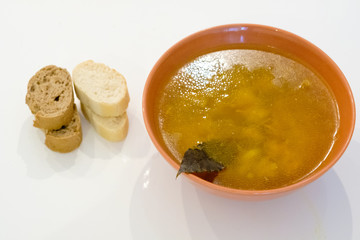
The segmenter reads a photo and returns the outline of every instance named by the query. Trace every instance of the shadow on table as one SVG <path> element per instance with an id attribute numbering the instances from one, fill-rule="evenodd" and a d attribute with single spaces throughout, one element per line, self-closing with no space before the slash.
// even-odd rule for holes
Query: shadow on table
<path id="1" fill-rule="evenodd" d="M 47 148 L 45 144 L 45 137 L 43 131 L 37 128 L 33 127 L 33 116 L 29 116 L 24 122 L 21 128 L 17 151 L 26 165 L 29 177 L 37 179 L 42 179 L 51 177 L 53 174 L 70 171 L 69 176 L 74 178 L 82 176 L 88 173 L 96 158 L 106 161 L 115 156 L 119 155 L 122 151 L 125 141 L 121 142 L 110 142 L 99 136 L 85 118 L 80 114 L 82 125 L 83 139 L 79 148 L 69 153 L 60 153 L 54 152 Z M 96 172 L 102 171 L 97 168 Z"/>
<path id="2" fill-rule="evenodd" d="M 129 215 L 131 231 L 134 239 L 194 239 L 198 240 L 205 239 L 271 239 L 281 240 L 286 239 L 325 239 L 330 240 L 334 239 L 352 240 L 352 216 L 348 198 L 341 181 L 335 171 L 331 170 L 315 182 L 291 194 L 272 200 L 253 202 L 240 201 L 222 198 L 211 194 L 195 187 L 188 181 L 180 177 L 175 181 L 176 171 L 166 163 L 160 154 L 155 153 L 137 179 L 131 200 Z"/>
<path id="3" fill-rule="evenodd" d="M 76 151 L 66 154 L 61 154 L 55 153 L 50 150 L 44 145 L 45 139 L 44 133 L 40 129 L 33 127 L 33 116 L 29 116 L 24 122 L 20 132 L 18 147 L 18 153 L 24 161 L 26 165 L 28 171 L 28 175 L 33 178 L 41 179 L 50 177 L 56 172 L 60 172 L 66 170 L 70 168 L 74 165 L 77 152 Z"/>
<path id="4" fill-rule="evenodd" d="M 138 176 L 131 198 L 131 202 L 129 212 L 130 228 L 132 235 L 132 239 L 136 240 L 151 239 L 180 239 L 184 240 L 188 238 L 181 238 L 181 231 L 186 231 L 186 226 L 178 224 L 184 222 L 185 218 L 183 210 L 181 192 L 181 179 L 175 180 L 176 172 L 169 164 L 167 164 L 160 154 L 156 152 L 149 160 Z"/>
<path id="5" fill-rule="evenodd" d="M 352 216 L 348 198 L 342 184 L 335 171 L 330 170 L 326 175 L 310 185 L 291 194 L 272 200 L 256 202 L 244 202 L 220 198 L 198 189 L 196 191 L 201 207 L 206 220 L 216 238 L 214 239 L 240 239 L 260 239 L 274 239 L 279 240 L 284 239 L 290 239 L 294 240 L 299 239 L 337 239 L 352 240 Z M 186 196 L 188 194 L 187 186 L 183 186 L 184 203 L 188 226 L 194 239 L 202 239 L 202 235 L 197 229 L 198 221 L 204 221 L 204 219 L 192 214 L 195 210 L 191 208 L 191 204 Z"/>

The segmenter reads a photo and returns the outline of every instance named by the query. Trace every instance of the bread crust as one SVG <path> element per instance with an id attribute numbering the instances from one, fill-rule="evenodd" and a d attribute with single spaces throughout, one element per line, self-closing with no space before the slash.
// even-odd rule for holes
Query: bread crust
<path id="1" fill-rule="evenodd" d="M 80 119 L 79 114 L 77 110 L 75 103 L 73 106 L 73 114 L 69 125 L 65 126 L 58 130 L 45 130 L 45 143 L 48 148 L 54 151 L 62 153 L 67 153 L 72 151 L 79 147 L 82 141 L 82 131 Z"/>
<path id="2" fill-rule="evenodd" d="M 62 126 L 66 125 L 71 121 L 73 114 L 73 110 L 74 96 L 71 77 L 67 70 L 53 65 L 49 65 L 39 70 L 29 81 L 27 88 L 26 103 L 35 117 L 33 126 L 35 127 L 52 130 L 61 128 Z"/>
<path id="3" fill-rule="evenodd" d="M 127 113 L 125 111 L 122 115 L 115 117 L 104 117 L 97 115 L 95 114 L 97 113 L 92 112 L 90 108 L 82 103 L 81 104 L 81 108 L 82 112 L 85 117 L 91 124 L 94 127 L 98 134 L 109 141 L 115 142 L 122 141 L 126 138 L 128 132 L 129 124 Z M 116 128 L 106 124 L 110 121 L 111 122 L 115 122 L 117 123 Z"/>

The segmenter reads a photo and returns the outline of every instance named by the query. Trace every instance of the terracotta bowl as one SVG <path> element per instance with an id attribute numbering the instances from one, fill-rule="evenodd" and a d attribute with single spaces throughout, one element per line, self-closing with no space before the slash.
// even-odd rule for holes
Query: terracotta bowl
<path id="1" fill-rule="evenodd" d="M 247 200 L 257 200 L 273 198 L 298 189 L 312 182 L 317 179 L 327 171 L 337 162 L 344 152 L 350 141 L 353 133 L 355 122 L 355 106 L 351 90 L 345 77 L 336 64 L 321 50 L 309 42 L 298 36 L 286 31 L 271 27 L 251 24 L 234 24 L 230 25 L 219 26 L 204 30 L 191 35 L 177 43 L 166 52 L 162 56 L 155 65 L 150 73 L 146 82 L 143 94 L 143 115 L 147 131 L 153 143 L 165 160 L 178 171 L 179 164 L 173 155 L 171 154 L 163 140 L 159 131 L 158 122 L 157 118 L 154 113 L 154 103 L 159 95 L 158 91 L 160 87 L 165 82 L 167 76 L 190 60 L 203 54 L 218 50 L 240 48 L 255 49 L 276 52 L 286 55 L 301 62 L 311 69 L 319 74 L 325 79 L 335 95 L 338 104 L 340 116 L 340 125 L 337 136 L 338 137 L 331 151 L 322 165 L 310 175 L 300 181 L 288 186 L 269 190 L 246 190 L 234 189 L 217 185 L 190 174 L 183 174 L 195 184 L 215 194 L 226 197 Z"/>

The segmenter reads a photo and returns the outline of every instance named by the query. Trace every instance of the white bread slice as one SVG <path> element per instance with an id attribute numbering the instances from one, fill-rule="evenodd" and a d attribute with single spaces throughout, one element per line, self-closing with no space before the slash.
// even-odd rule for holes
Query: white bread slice
<path id="1" fill-rule="evenodd" d="M 127 113 L 124 111 L 122 115 L 115 117 L 104 117 L 100 116 L 93 112 L 92 112 L 90 108 L 82 103 L 81 104 L 81 108 L 82 112 L 85 117 L 93 126 L 98 133 L 104 138 L 108 140 L 113 142 L 120 141 L 124 140 L 127 135 L 129 124 Z"/>
<path id="2" fill-rule="evenodd" d="M 70 152 L 79 147 L 82 141 L 82 131 L 80 119 L 77 109 L 75 104 L 73 104 L 73 113 L 71 121 L 65 126 L 57 130 L 45 130 L 45 143 L 48 148 L 54 151 L 64 153 Z"/>
<path id="3" fill-rule="evenodd" d="M 77 96 L 83 104 L 90 107 L 93 112 L 104 117 L 113 117 L 122 115 L 126 110 L 130 99 L 125 78 L 115 70 L 101 63 L 96 63 L 91 60 L 88 60 L 77 65 L 72 72 L 72 76 L 75 88 L 75 91 Z"/>
<path id="4" fill-rule="evenodd" d="M 26 102 L 34 116 L 35 114 L 34 126 L 39 128 L 48 129 L 58 129 L 69 123 L 73 115 L 73 107 L 74 97 L 71 77 L 67 70 L 57 67 L 52 64 L 41 69 L 30 79 L 27 87 Z"/>

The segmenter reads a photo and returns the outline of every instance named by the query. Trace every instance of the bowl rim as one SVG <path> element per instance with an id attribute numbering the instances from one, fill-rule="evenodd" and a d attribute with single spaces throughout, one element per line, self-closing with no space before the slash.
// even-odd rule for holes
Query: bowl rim
<path id="1" fill-rule="evenodd" d="M 177 49 L 200 36 L 208 34 L 212 32 L 224 31 L 230 29 L 235 29 L 242 30 L 252 28 L 260 28 L 264 30 L 273 31 L 288 37 L 304 43 L 307 47 L 316 52 L 326 59 L 328 65 L 338 73 L 350 99 L 351 109 L 353 119 L 350 126 L 351 130 L 346 140 L 332 160 L 314 174 L 310 174 L 298 181 L 289 185 L 273 189 L 255 190 L 246 190 L 227 187 L 216 184 L 205 180 L 192 174 L 184 173 L 188 178 L 197 184 L 204 186 L 209 189 L 221 192 L 231 196 L 237 195 L 248 196 L 259 196 L 279 194 L 285 193 L 302 187 L 316 180 L 336 164 L 343 154 L 351 141 L 355 127 L 356 117 L 356 112 L 353 94 L 346 78 L 342 71 L 330 57 L 318 47 L 309 41 L 291 32 L 275 27 L 264 25 L 248 23 L 235 23 L 233 24 L 229 24 L 221 25 L 204 29 L 191 34 L 185 37 L 170 47 L 166 52 L 162 54 L 153 67 L 147 78 L 144 88 L 142 98 L 142 112 L 145 126 L 151 140 L 159 152 L 166 161 L 176 169 L 179 169 L 179 164 L 169 156 L 156 139 L 154 131 L 151 127 L 148 119 L 147 118 L 149 109 L 146 108 L 147 97 L 149 95 L 151 80 L 155 74 L 160 65 Z"/>

